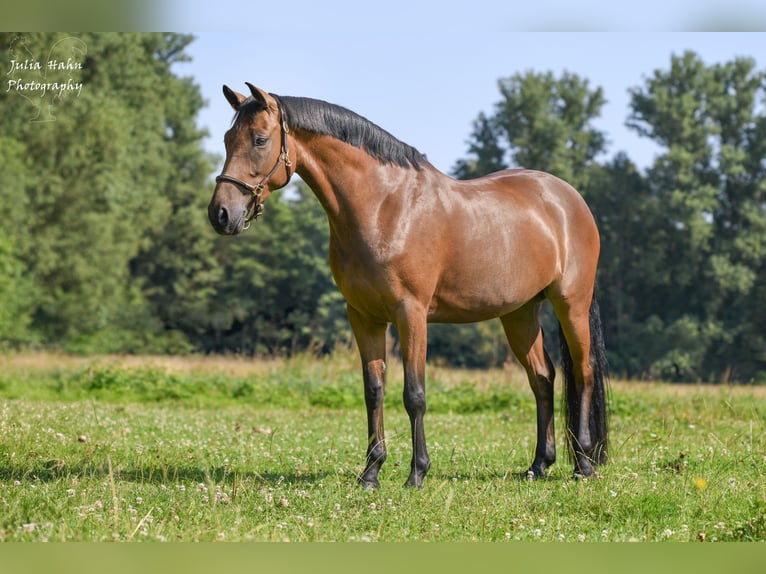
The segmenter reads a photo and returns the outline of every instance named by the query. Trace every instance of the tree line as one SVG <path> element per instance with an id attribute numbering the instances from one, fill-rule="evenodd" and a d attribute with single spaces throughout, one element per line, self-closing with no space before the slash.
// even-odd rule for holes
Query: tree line
<path id="1" fill-rule="evenodd" d="M 74 352 L 288 354 L 308 350 L 326 352 L 350 339 L 343 298 L 335 288 L 327 262 L 328 229 L 325 215 L 310 191 L 300 182 L 270 199 L 256 234 L 218 238 L 207 221 L 206 208 L 212 189 L 211 177 L 218 159 L 205 152 L 196 118 L 204 103 L 195 79 L 176 75 L 173 64 L 187 59 L 188 34 L 77 34 L 78 43 L 69 45 L 65 34 L 0 34 L 0 44 L 29 58 L 47 62 L 54 47 L 82 66 L 48 72 L 46 82 L 82 86 L 81 91 L 40 94 L 15 90 L 0 92 L 0 204 L 4 216 L 0 238 L 0 343 L 6 348 L 56 348 Z M 518 165 L 548 171 L 568 180 L 582 193 L 596 217 L 602 237 L 598 292 L 612 371 L 619 376 L 680 381 L 762 381 L 766 378 L 765 301 L 766 293 L 766 75 L 751 57 L 709 64 L 692 52 L 669 56 L 669 67 L 657 70 L 631 90 L 627 123 L 636 133 L 655 142 L 660 150 L 651 166 L 640 170 L 624 151 L 607 158 L 607 135 L 593 126 L 606 100 L 602 89 L 575 73 L 525 72 L 498 79 L 498 104 L 478 114 L 468 138 L 466 157 L 454 165 L 454 177 L 471 177 Z M 509 356 L 499 322 L 474 325 L 431 327 L 429 353 L 433 360 L 472 367 L 500 364 Z M 25 87 L 39 70 L 19 68 L 13 77 Z"/>

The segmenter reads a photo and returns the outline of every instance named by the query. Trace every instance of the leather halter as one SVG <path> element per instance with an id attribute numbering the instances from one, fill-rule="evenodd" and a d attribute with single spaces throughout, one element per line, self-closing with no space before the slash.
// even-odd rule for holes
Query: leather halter
<path id="1" fill-rule="evenodd" d="M 226 182 L 232 183 L 239 187 L 243 188 L 252 194 L 254 204 L 252 215 L 246 219 L 246 225 L 245 229 L 249 228 L 249 224 L 253 219 L 257 220 L 262 214 L 264 209 L 263 204 L 260 200 L 264 186 L 268 181 L 276 172 L 281 162 L 284 162 L 287 175 L 287 182 L 283 185 L 287 185 L 291 178 L 290 168 L 292 163 L 289 157 L 287 145 L 287 137 L 289 130 L 281 105 L 278 99 L 272 95 L 277 103 L 278 112 L 281 129 L 281 150 L 276 162 L 267 175 L 257 184 L 251 184 L 240 179 L 223 173 L 218 175 L 215 179 L 215 183 Z"/>

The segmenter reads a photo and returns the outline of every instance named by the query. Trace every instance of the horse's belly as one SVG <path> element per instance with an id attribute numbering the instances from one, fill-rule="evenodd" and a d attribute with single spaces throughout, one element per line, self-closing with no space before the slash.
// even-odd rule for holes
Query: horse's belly
<path id="1" fill-rule="evenodd" d="M 549 238 L 528 241 L 515 237 L 503 244 L 503 234 L 497 234 L 492 240 L 484 243 L 490 247 L 470 249 L 462 258 L 454 258 L 443 270 L 429 306 L 429 320 L 433 322 L 472 322 L 486 320 L 508 314 L 536 298 L 542 298 L 544 290 L 560 276 L 556 244 Z"/>
<path id="2" fill-rule="evenodd" d="M 448 292 L 442 291 L 435 294 L 429 307 L 428 320 L 435 323 L 464 323 L 484 321 L 505 315 L 516 310 L 532 300 L 542 299 L 545 285 L 537 285 L 522 289 L 510 289 L 494 291 L 478 288 L 466 287 Z"/>

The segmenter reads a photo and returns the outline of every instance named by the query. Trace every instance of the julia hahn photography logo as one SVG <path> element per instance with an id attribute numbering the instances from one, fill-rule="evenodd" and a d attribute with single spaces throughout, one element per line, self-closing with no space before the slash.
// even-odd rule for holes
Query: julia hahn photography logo
<path id="1" fill-rule="evenodd" d="M 30 122 L 49 122 L 56 121 L 56 110 L 67 97 L 79 97 L 82 92 L 81 72 L 87 52 L 87 45 L 78 37 L 66 37 L 58 40 L 39 54 L 33 52 L 29 47 L 26 36 L 18 35 L 10 43 L 8 51 L 7 71 L 5 79 L 5 92 L 15 94 L 28 100 L 30 104 Z"/>

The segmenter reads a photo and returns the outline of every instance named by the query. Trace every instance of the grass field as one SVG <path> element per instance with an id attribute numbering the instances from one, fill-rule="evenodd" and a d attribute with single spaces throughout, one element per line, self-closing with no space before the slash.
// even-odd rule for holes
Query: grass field
<path id="1" fill-rule="evenodd" d="M 0 355 L 0 541 L 470 541 L 766 541 L 766 388 L 612 382 L 611 459 L 598 478 L 572 481 L 559 423 L 559 460 L 546 480 L 531 482 L 519 476 L 534 456 L 534 400 L 523 375 L 515 369 L 473 372 L 430 367 L 426 424 L 432 467 L 422 491 L 403 490 L 410 459 L 409 425 L 401 403 L 402 384 L 399 365 L 391 365 L 386 418 L 389 458 L 381 473 L 381 490 L 368 493 L 354 483 L 362 468 L 366 428 L 362 391 L 355 354 L 345 353 L 324 360 L 302 357 L 287 361 L 252 361 L 236 358 L 80 358 L 52 355 Z"/>

